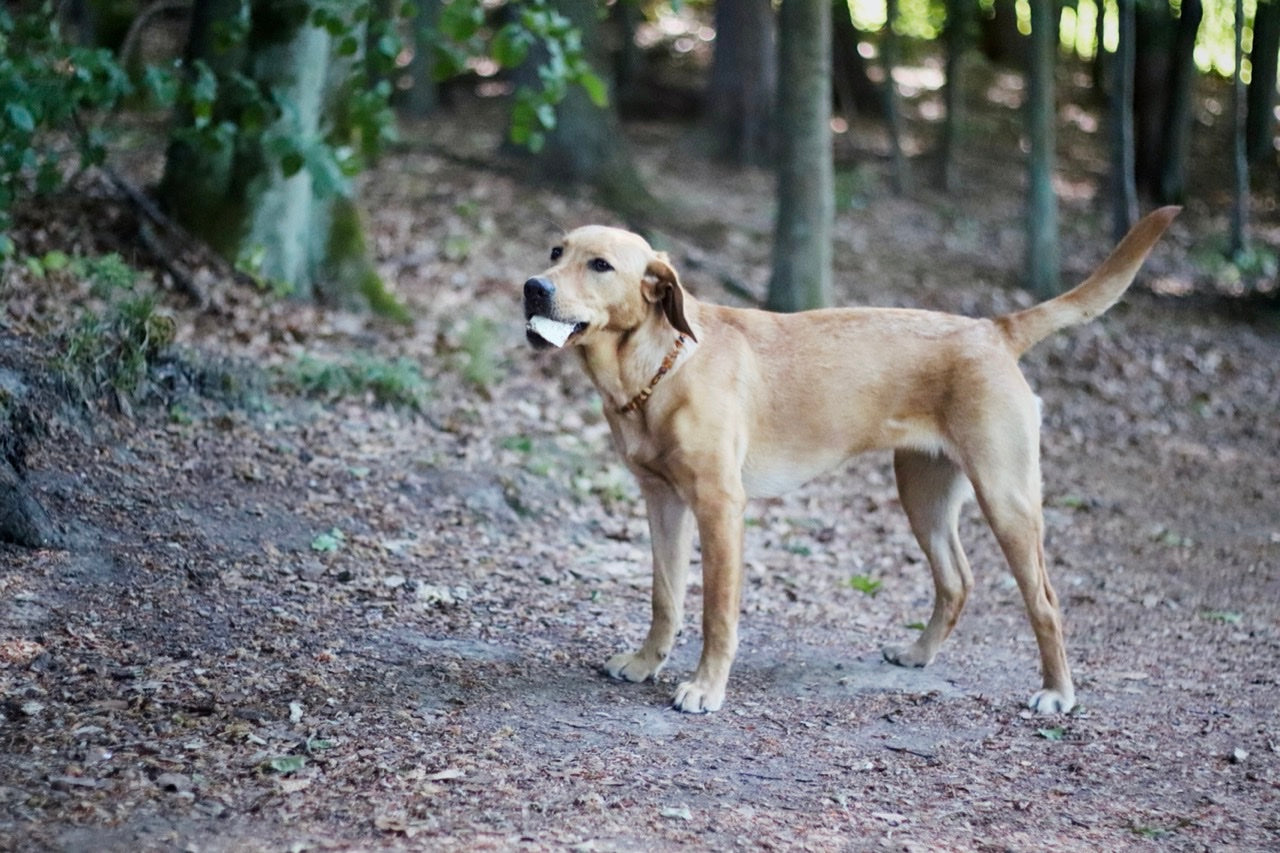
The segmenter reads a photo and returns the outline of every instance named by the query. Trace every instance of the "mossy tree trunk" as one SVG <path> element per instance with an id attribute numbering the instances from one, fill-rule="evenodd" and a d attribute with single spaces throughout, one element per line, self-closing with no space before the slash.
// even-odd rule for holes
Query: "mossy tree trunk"
<path id="1" fill-rule="evenodd" d="M 351 18 L 343 29 L 315 25 L 313 15 L 318 4 L 304 0 L 196 0 L 186 57 L 193 79 L 204 79 L 206 96 L 217 86 L 211 104 L 200 100 L 200 83 L 178 124 L 187 126 L 171 142 L 160 196 L 178 220 L 230 260 L 266 281 L 287 287 L 294 295 L 350 306 L 365 305 L 396 314 L 367 254 L 359 212 L 342 161 L 356 131 L 349 124 L 348 111 L 354 92 L 351 84 L 362 62 L 363 26 Z"/>
<path id="2" fill-rule="evenodd" d="M 779 105 L 778 204 L 768 305 L 772 310 L 791 311 L 811 309 L 830 304 L 832 281 L 832 232 L 834 213 L 834 187 L 831 127 L 831 3 L 827 0 L 784 0 L 780 8 L 779 33 Z"/>
<path id="3" fill-rule="evenodd" d="M 1057 295 L 1059 288 L 1058 207 L 1052 182 L 1055 160 L 1055 125 L 1056 117 L 1054 75 L 1057 41 L 1057 18 L 1052 0 L 1031 0 L 1031 33 L 1028 75 L 1028 96 L 1025 109 L 1030 150 L 1028 162 L 1027 231 L 1027 288 L 1041 298 Z"/>

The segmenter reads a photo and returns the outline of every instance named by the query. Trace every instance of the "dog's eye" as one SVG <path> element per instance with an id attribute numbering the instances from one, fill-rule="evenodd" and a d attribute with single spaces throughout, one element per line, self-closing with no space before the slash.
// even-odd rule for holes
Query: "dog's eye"
<path id="1" fill-rule="evenodd" d="M 551 249 L 550 257 L 551 261 L 555 261 L 559 260 L 563 253 L 563 247 L 557 246 Z"/>
<path id="2" fill-rule="evenodd" d="M 613 270 L 612 264 L 602 258 L 594 258 L 588 264 L 590 268 L 597 273 L 604 273 Z"/>

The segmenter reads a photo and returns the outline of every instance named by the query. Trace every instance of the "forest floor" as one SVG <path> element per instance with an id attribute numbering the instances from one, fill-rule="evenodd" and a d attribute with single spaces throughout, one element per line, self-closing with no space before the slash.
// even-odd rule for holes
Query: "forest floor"
<path id="1" fill-rule="evenodd" d="M 975 509 L 961 529 L 978 581 L 967 611 L 933 667 L 903 671 L 880 661 L 879 645 L 909 638 L 932 604 L 929 574 L 897 503 L 888 456 L 870 456 L 785 498 L 750 504 L 741 647 L 722 712 L 688 717 L 668 708 L 673 685 L 694 667 L 701 638 L 693 617 L 657 684 L 613 683 L 598 667 L 642 638 L 648 619 L 648 533 L 638 492 L 611 449 L 597 398 L 569 353 L 532 353 L 524 343 L 519 284 L 540 269 L 559 228 L 615 218 L 580 195 L 518 179 L 519 166 L 490 171 L 454 155 L 487 158 L 499 139 L 491 110 L 480 107 L 402 131 L 407 142 L 363 182 L 378 263 L 416 319 L 410 327 L 302 305 L 206 275 L 207 309 L 165 293 L 179 352 L 164 399 L 109 416 L 62 407 L 27 455 L 29 483 L 64 532 L 59 548 L 0 548 L 0 848 L 28 850 L 702 849 L 749 848 L 960 850 L 1273 849 L 1280 847 L 1280 330 L 1274 301 L 1234 297 L 1228 268 L 1206 261 L 1225 226 L 1224 197 L 1206 176 L 1122 306 L 1029 352 L 1024 369 L 1043 400 L 1047 546 L 1082 705 L 1069 716 L 1034 717 L 1022 705 L 1039 683 L 1037 655 L 1019 595 Z M 1023 249 L 1015 110 L 976 101 L 961 193 L 947 196 L 919 186 L 907 199 L 891 195 L 872 126 L 841 151 L 861 164 L 844 180 L 835 251 L 840 304 L 908 305 L 986 316 L 1030 303 L 1016 287 Z M 735 303 L 722 278 L 762 293 L 770 259 L 772 179 L 707 165 L 684 126 L 653 124 L 629 129 L 649 185 L 684 217 L 664 239 L 688 286 L 703 299 Z M 0 374 L 36 384 L 59 326 L 90 300 L 83 281 L 16 270 L 4 285 Z M 1061 185 L 1065 268 L 1078 280 L 1111 248 L 1094 189 L 1103 183 L 1100 141 L 1085 112 L 1068 106 Z M 96 252 L 114 202 L 83 199 L 18 236 L 28 252 Z M 418 409 L 344 394 L 320 367 L 382 365 L 417 397 Z M 1275 206 L 1261 195 L 1254 214 L 1258 237 L 1278 245 Z M 221 377 L 218 392 L 182 391 L 190 376 Z M 155 161 L 140 158 L 128 170 L 141 183 L 154 178 Z M 1224 131 L 1201 110 L 1206 152 Z M 701 609 L 695 561 L 689 612 Z"/>

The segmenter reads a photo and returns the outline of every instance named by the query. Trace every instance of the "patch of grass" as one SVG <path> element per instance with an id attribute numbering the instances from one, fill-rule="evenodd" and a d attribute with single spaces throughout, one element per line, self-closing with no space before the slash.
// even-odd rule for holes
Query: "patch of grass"
<path id="1" fill-rule="evenodd" d="M 865 575 L 854 575 L 849 580 L 850 587 L 869 596 L 873 597 L 879 592 L 883 585 L 883 582 Z"/>
<path id="2" fill-rule="evenodd" d="M 803 557 L 808 557 L 812 556 L 812 549 L 808 546 L 802 543 L 788 542 L 782 546 L 785 551 Z"/>
<path id="3" fill-rule="evenodd" d="M 1224 624 L 1237 625 L 1243 621 L 1243 615 L 1235 611 L 1206 611 L 1201 614 L 1202 618 L 1207 620 Z"/>
<path id="4" fill-rule="evenodd" d="M 464 359 L 461 368 L 463 378 L 470 384 L 481 390 L 487 391 L 503 377 L 497 331 L 494 323 L 487 318 L 473 317 L 467 323 L 460 337 L 460 351 Z"/>
<path id="5" fill-rule="evenodd" d="M 501 446 L 505 449 L 516 451 L 521 453 L 528 454 L 533 451 L 533 442 L 531 438 L 527 436 L 512 436 L 505 439 L 501 442 Z"/>
<path id="6" fill-rule="evenodd" d="M 284 372 L 282 379 L 286 387 L 290 387 L 305 395 L 329 401 L 370 394 L 379 405 L 401 406 L 421 412 L 430 394 L 430 388 L 417 363 L 407 358 L 391 360 L 362 355 L 345 362 L 323 360 L 305 355 Z"/>
<path id="7" fill-rule="evenodd" d="M 338 551 L 346 543 L 346 536 L 340 529 L 335 527 L 329 531 L 318 535 L 314 538 L 311 544 L 311 548 L 317 552 L 326 553 L 332 553 Z"/>
<path id="8" fill-rule="evenodd" d="M 145 383 L 150 367 L 172 342 L 175 330 L 172 319 L 160 313 L 155 292 L 139 287 L 140 274 L 115 254 L 93 258 L 71 257 L 52 251 L 38 261 L 45 273 L 65 272 L 88 280 L 95 303 L 82 308 L 69 328 L 61 335 L 62 351 L 55 359 L 55 366 L 85 401 L 110 389 L 123 400 L 134 397 Z"/>

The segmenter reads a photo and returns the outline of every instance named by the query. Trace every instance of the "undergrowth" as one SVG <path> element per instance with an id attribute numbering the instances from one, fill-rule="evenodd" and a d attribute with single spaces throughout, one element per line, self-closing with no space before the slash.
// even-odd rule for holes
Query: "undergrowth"
<path id="1" fill-rule="evenodd" d="M 64 273 L 85 280 L 89 286 L 89 300 L 75 310 L 69 323 L 59 335 L 60 351 L 54 358 L 54 367 L 82 401 L 87 403 L 105 394 L 114 394 L 117 404 L 125 404 L 142 391 L 152 366 L 173 341 L 175 328 L 172 319 L 160 312 L 156 292 L 141 283 L 142 275 L 116 254 L 94 257 L 68 256 L 59 252 L 51 252 L 40 258 L 27 259 L 28 271 L 38 276 Z"/>
<path id="2" fill-rule="evenodd" d="M 418 412 L 424 407 L 430 393 L 430 388 L 418 365 L 409 358 L 385 359 L 360 353 L 352 359 L 344 361 L 324 360 L 307 355 L 302 356 L 296 363 L 282 371 L 279 377 L 281 389 L 332 402 L 344 398 L 371 396 L 377 404 L 404 407 Z"/>

